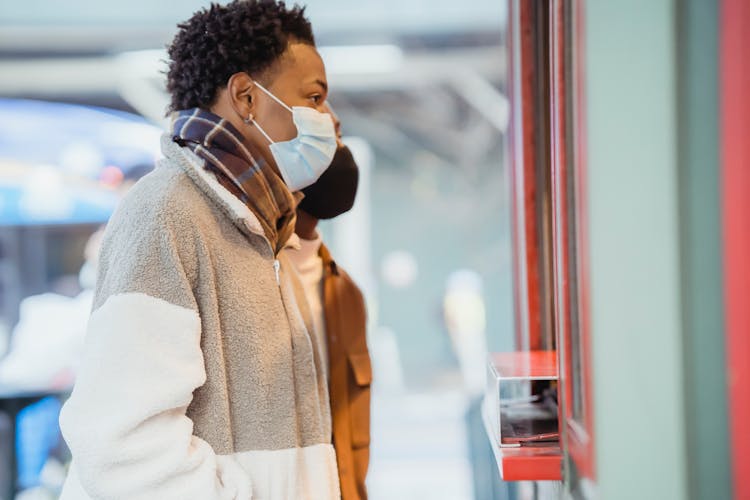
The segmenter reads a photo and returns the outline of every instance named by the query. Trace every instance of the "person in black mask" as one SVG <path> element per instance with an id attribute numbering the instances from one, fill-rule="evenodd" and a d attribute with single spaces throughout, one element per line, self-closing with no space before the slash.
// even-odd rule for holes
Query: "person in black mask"
<path id="1" fill-rule="evenodd" d="M 330 165 L 317 182 L 302 190 L 305 196 L 298 206 L 295 232 L 299 238 L 299 244 L 287 249 L 288 254 L 296 268 L 304 287 L 313 322 L 312 339 L 319 344 L 320 362 L 328 380 L 332 417 L 333 443 L 335 448 L 342 496 L 342 500 L 366 500 L 365 480 L 369 461 L 370 421 L 370 388 L 372 373 L 366 338 L 366 317 L 365 302 L 361 292 L 345 271 L 334 262 L 317 229 L 319 220 L 334 218 L 350 210 L 354 204 L 359 180 L 359 170 L 351 152 L 341 141 L 340 122 L 334 113 L 328 109 L 334 120 L 338 141 L 338 147 Z"/>

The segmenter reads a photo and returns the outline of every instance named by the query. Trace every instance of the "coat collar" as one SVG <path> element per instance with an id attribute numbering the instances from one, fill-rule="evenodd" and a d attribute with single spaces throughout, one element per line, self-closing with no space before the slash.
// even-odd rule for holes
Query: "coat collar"
<path id="1" fill-rule="evenodd" d="M 204 167 L 204 161 L 187 148 L 182 147 L 175 143 L 169 134 L 163 134 L 161 140 L 161 149 L 167 161 L 178 166 L 196 185 L 206 196 L 218 205 L 221 209 L 243 233 L 260 236 L 267 240 L 260 222 L 256 216 L 246 205 L 219 183 L 212 173 L 208 172 Z M 286 246 L 299 247 L 299 240 L 295 233 L 286 241 Z M 300 193 L 294 193 L 295 198 L 298 203 L 304 195 Z"/>
<path id="2" fill-rule="evenodd" d="M 169 134 L 163 134 L 161 140 L 161 149 L 166 159 L 176 165 L 187 175 L 206 196 L 219 205 L 222 210 L 243 232 L 248 232 L 265 237 L 259 221 L 249 208 L 219 183 L 213 175 L 205 169 L 203 160 L 187 148 L 183 148 L 174 142 Z"/>
<path id="3" fill-rule="evenodd" d="M 325 243 L 322 243 L 319 252 L 320 257 L 323 261 L 324 269 L 327 276 L 332 275 L 337 276 L 339 275 L 339 271 L 336 263 L 333 259 L 328 248 L 326 247 Z"/>

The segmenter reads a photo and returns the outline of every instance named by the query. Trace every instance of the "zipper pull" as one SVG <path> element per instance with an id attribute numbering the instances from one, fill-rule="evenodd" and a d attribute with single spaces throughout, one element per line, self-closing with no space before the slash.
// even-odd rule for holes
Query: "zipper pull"
<path id="1" fill-rule="evenodd" d="M 280 260 L 276 259 L 273 264 L 276 280 L 278 285 L 280 285 Z"/>

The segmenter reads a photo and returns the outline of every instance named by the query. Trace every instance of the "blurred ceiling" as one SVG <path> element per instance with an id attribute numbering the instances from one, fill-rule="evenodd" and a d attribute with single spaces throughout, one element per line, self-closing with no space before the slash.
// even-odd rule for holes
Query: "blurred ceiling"
<path id="1" fill-rule="evenodd" d="M 498 155 L 498 133 L 506 130 L 509 108 L 504 93 L 506 62 L 502 39 L 506 17 L 504 2 L 496 0 L 473 0 L 464 3 L 451 0 L 317 0 L 308 3 L 308 11 L 327 69 L 332 91 L 331 99 L 351 133 L 368 136 L 378 152 L 400 164 L 406 155 L 423 154 L 445 167 L 482 163 Z M 197 0 L 65 0 L 29 0 L 0 2 L 0 96 L 31 98 L 93 104 L 135 111 L 164 126 L 167 97 L 164 87 L 164 48 L 173 36 L 178 23 L 209 2 Z"/>
<path id="2" fill-rule="evenodd" d="M 11 54 L 31 51 L 50 52 L 79 52 L 88 53 L 160 48 L 170 41 L 177 23 L 187 18 L 196 10 L 209 4 L 204 0 L 130 0 L 126 2 L 110 0 L 25 0 L 20 2 L 4 1 L 0 13 L 0 52 Z M 400 45 L 412 43 L 434 45 L 449 43 L 471 44 L 498 35 L 505 23 L 504 3 L 496 0 L 472 0 L 470 4 L 453 0 L 327 0 L 316 0 L 308 3 L 307 12 L 313 24 L 319 43 L 380 43 L 401 41 Z"/>

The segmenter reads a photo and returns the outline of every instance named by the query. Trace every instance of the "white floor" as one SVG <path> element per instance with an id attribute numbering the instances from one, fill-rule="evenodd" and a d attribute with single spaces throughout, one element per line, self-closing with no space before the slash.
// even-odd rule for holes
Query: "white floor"
<path id="1" fill-rule="evenodd" d="M 370 500 L 472 500 L 473 496 L 464 417 L 466 409 L 466 399 L 462 394 L 448 391 L 420 394 L 409 394 L 401 396 L 388 396 L 373 394 L 371 464 L 368 480 Z"/>

